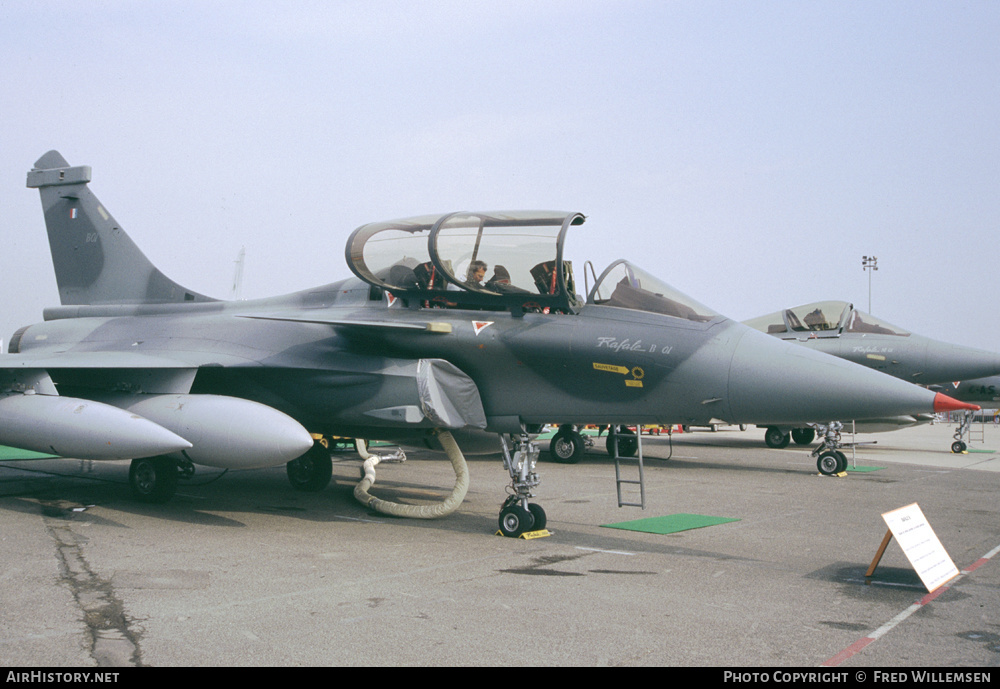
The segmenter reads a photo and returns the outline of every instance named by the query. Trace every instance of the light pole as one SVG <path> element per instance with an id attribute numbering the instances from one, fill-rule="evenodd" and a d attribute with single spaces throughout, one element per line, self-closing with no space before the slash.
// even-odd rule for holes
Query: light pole
<path id="1" fill-rule="evenodd" d="M 863 270 L 868 271 L 869 283 L 868 305 L 869 313 L 871 313 L 871 271 L 878 271 L 877 262 L 877 257 L 873 256 L 863 256 L 862 259 Z"/>

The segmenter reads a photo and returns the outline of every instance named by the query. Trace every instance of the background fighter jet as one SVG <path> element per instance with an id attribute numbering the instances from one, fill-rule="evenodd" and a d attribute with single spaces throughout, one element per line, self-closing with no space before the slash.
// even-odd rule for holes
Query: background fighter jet
<path id="1" fill-rule="evenodd" d="M 854 308 L 851 303 L 839 301 L 824 301 L 791 308 L 749 320 L 745 324 L 780 339 L 789 341 L 857 363 L 901 379 L 926 386 L 973 377 L 987 376 L 1000 373 L 1000 354 L 943 342 L 912 333 Z M 893 429 L 922 422 L 922 418 L 909 416 L 901 418 L 886 413 L 870 418 L 854 416 L 860 423 L 868 420 L 870 429 Z M 785 447 L 789 441 L 789 428 L 776 424 L 768 424 L 764 439 L 769 447 Z M 816 435 L 811 428 L 791 429 L 791 437 L 797 444 L 809 444 Z"/>
<path id="2" fill-rule="evenodd" d="M 965 402 L 981 404 L 991 408 L 1000 407 L 1000 375 L 970 380 L 956 381 L 945 384 L 928 386 L 932 390 L 942 392 L 955 399 Z"/>
<path id="3" fill-rule="evenodd" d="M 963 407 L 950 399 L 841 360 L 778 341 L 716 313 L 624 261 L 615 261 L 597 280 L 585 301 L 577 296 L 570 263 L 562 259 L 566 235 L 585 221 L 579 213 L 545 212 L 455 213 L 364 225 L 349 236 L 345 259 L 356 277 L 285 296 L 252 301 L 218 301 L 182 287 L 155 269 L 89 189 L 90 167 L 72 167 L 52 150 L 28 173 L 28 186 L 40 191 L 62 306 L 45 309 L 45 322 L 18 329 L 0 363 L 0 443 L 91 460 L 131 458 L 130 484 L 139 499 L 162 502 L 173 494 L 179 475 L 190 476 L 197 464 L 238 469 L 288 463 L 289 478 L 297 488 L 319 490 L 331 480 L 330 456 L 310 434 L 431 443 L 446 450 L 456 469 L 456 485 L 445 505 L 424 511 L 377 500 L 366 492 L 374 480 L 373 460 L 355 494 L 371 508 L 412 516 L 440 516 L 460 504 L 468 480 L 455 440 L 498 433 L 512 484 L 498 523 L 507 536 L 544 525 L 544 511 L 532 502 L 537 451 L 528 432 L 555 418 L 564 423 L 703 423 L 714 417 L 736 422 L 797 422 L 855 414 L 914 413 Z"/>
<path id="4" fill-rule="evenodd" d="M 953 398 L 964 402 L 982 405 L 994 409 L 1000 406 L 1000 376 L 989 377 L 963 381 L 955 381 L 944 384 L 927 386 L 933 391 L 942 392 Z M 953 453 L 964 453 L 968 448 L 968 437 L 973 419 L 972 411 L 966 411 L 961 418 L 959 427 L 955 430 L 954 439 L 951 448 Z"/>

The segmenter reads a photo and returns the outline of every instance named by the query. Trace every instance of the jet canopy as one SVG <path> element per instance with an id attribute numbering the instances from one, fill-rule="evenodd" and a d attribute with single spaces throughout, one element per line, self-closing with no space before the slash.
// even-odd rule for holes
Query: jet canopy
<path id="1" fill-rule="evenodd" d="M 823 301 L 783 310 L 775 313 L 745 321 L 745 324 L 768 334 L 793 336 L 797 333 L 808 333 L 814 337 L 838 336 L 844 333 L 878 334 L 908 337 L 909 332 L 856 309 L 850 303 L 841 301 Z"/>
<path id="2" fill-rule="evenodd" d="M 563 247 L 568 227 L 584 223 L 583 214 L 552 211 L 503 211 L 499 212 L 459 212 L 366 224 L 354 231 L 347 241 L 346 260 L 354 274 L 375 288 L 391 292 L 395 297 L 433 306 L 509 309 L 515 312 L 550 309 L 572 312 L 579 306 L 570 263 L 563 261 Z"/>
<path id="3" fill-rule="evenodd" d="M 678 291 L 660 280 L 627 261 L 619 260 L 611 264 L 597 280 L 588 297 L 588 303 L 643 311 L 660 314 L 697 322 L 706 322 L 718 317 L 717 313 Z"/>

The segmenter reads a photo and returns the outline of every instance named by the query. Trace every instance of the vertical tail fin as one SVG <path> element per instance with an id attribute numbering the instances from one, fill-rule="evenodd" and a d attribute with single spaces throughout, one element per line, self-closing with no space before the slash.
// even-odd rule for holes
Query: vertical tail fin
<path id="1" fill-rule="evenodd" d="M 27 177 L 27 187 L 39 189 L 61 301 L 63 305 L 154 304 L 215 301 L 211 298 L 186 289 L 166 277 L 153 265 L 100 203 L 87 186 L 91 179 L 91 168 L 87 166 L 71 167 L 57 151 L 49 151 L 37 161 Z"/>

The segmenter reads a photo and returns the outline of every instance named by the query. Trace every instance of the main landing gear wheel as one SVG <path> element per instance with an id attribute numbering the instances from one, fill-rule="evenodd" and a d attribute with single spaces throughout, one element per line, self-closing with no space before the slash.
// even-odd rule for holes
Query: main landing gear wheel
<path id="1" fill-rule="evenodd" d="M 817 462 L 817 466 L 820 473 L 826 475 L 836 475 L 846 470 L 847 464 L 846 456 L 842 452 L 835 450 L 830 450 L 819 455 Z"/>
<path id="2" fill-rule="evenodd" d="M 332 462 L 329 449 L 317 440 L 313 447 L 300 457 L 287 463 L 286 468 L 288 478 L 292 486 L 297 490 L 308 492 L 316 492 L 322 490 L 330 483 L 332 476 Z"/>
<path id="3" fill-rule="evenodd" d="M 954 441 L 951 446 L 951 452 L 958 454 L 965 452 L 967 449 L 967 445 L 962 441 Z"/>
<path id="4" fill-rule="evenodd" d="M 609 434 L 606 441 L 606 449 L 609 455 L 615 457 L 614 446 L 614 441 L 617 436 L 618 450 L 618 457 L 634 457 L 638 449 L 638 441 L 635 437 L 635 433 L 630 429 L 624 426 L 619 426 L 616 434 L 614 429 L 609 429 Z"/>
<path id="5" fill-rule="evenodd" d="M 778 427 L 768 427 L 765 432 L 765 444 L 770 448 L 775 449 L 779 449 L 787 447 L 790 441 L 790 435 L 783 433 Z"/>
<path id="6" fill-rule="evenodd" d="M 579 432 L 570 427 L 562 426 L 550 441 L 549 452 L 551 457 L 555 462 L 574 464 L 579 462 L 583 457 L 585 446 L 585 442 Z"/>
<path id="7" fill-rule="evenodd" d="M 798 445 L 809 445 L 815 438 L 816 434 L 814 428 L 797 428 L 791 430 L 791 438 L 794 443 Z"/>
<path id="8" fill-rule="evenodd" d="M 153 457 L 133 459 L 130 465 L 129 480 L 132 495 L 138 501 L 151 504 L 165 503 L 175 494 L 178 484 L 180 474 L 177 462 L 167 457 Z"/>

